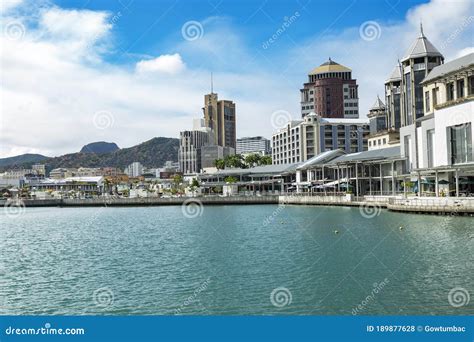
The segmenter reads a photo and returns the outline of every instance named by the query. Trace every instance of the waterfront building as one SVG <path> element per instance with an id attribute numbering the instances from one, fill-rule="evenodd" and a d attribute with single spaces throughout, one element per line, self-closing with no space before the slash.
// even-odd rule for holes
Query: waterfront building
<path id="1" fill-rule="evenodd" d="M 127 167 L 124 171 L 129 177 L 138 177 L 142 175 L 143 173 L 143 165 L 139 162 L 134 162 L 128 166 Z"/>
<path id="2" fill-rule="evenodd" d="M 424 101 L 424 115 L 416 120 L 412 125 L 408 125 L 400 129 L 401 147 L 401 154 L 407 158 L 408 165 L 417 182 L 423 185 L 423 181 L 430 192 L 437 196 L 458 195 L 462 194 L 467 195 L 474 193 L 474 157 L 472 143 L 474 120 L 474 53 L 472 53 L 435 67 L 422 81 Z M 449 189 L 441 191 L 439 186 L 444 183 L 449 185 Z"/>
<path id="3" fill-rule="evenodd" d="M 45 176 L 46 174 L 46 168 L 44 164 L 35 164 L 33 165 L 32 166 L 32 170 L 36 172 L 39 175 Z"/>
<path id="4" fill-rule="evenodd" d="M 342 149 L 348 153 L 367 150 L 367 137 L 369 133 L 369 121 L 366 119 L 340 119 L 324 118 L 314 113 L 310 113 L 301 120 L 292 120 L 285 126 L 272 135 L 272 160 L 273 164 L 286 164 L 302 162 L 307 160 L 317 155 L 322 152 L 337 149 Z"/>
<path id="5" fill-rule="evenodd" d="M 73 172 L 73 176 L 80 177 L 89 177 L 102 176 L 104 175 L 104 171 L 100 168 L 91 168 L 81 167 L 76 170 L 78 171 Z"/>
<path id="6" fill-rule="evenodd" d="M 9 187 L 18 188 L 22 187 L 25 185 L 30 185 L 35 183 L 43 179 L 44 179 L 44 174 L 40 174 L 37 170 L 31 169 L 15 169 L 13 170 L 9 170 L 5 172 L 0 174 L 0 187 L 3 188 L 11 188 Z"/>
<path id="7" fill-rule="evenodd" d="M 218 159 L 222 159 L 227 156 L 235 154 L 235 149 L 228 147 L 221 146 L 217 145 L 207 145 L 201 147 L 201 162 L 202 172 L 207 172 L 216 170 L 215 165 L 215 161 Z"/>
<path id="8" fill-rule="evenodd" d="M 308 74 L 308 82 L 304 84 L 302 89 L 300 89 L 301 95 L 301 110 L 302 118 L 313 112 L 325 118 L 359 118 L 359 112 L 358 87 L 356 80 L 352 78 L 352 70 L 330 59 L 313 70 Z"/>
<path id="9" fill-rule="evenodd" d="M 72 177 L 77 171 L 77 169 L 75 168 L 57 168 L 52 170 L 51 170 L 49 174 L 49 178 L 56 179 L 62 179 L 68 177 Z"/>
<path id="10" fill-rule="evenodd" d="M 405 163 L 405 158 L 401 156 L 399 146 L 347 154 L 343 153 L 338 155 L 334 151 L 326 152 L 297 167 L 296 184 L 296 192 L 348 193 L 356 196 L 387 195 L 393 196 L 413 190 L 405 186 L 405 182 L 410 179 Z"/>
<path id="11" fill-rule="evenodd" d="M 424 34 L 422 26 L 420 24 L 420 34 L 401 60 L 402 82 L 402 111 L 401 126 L 412 125 L 416 120 L 424 115 L 423 90 L 422 80 L 428 75 L 431 70 L 444 62 L 444 57 L 427 38 Z"/>
<path id="12" fill-rule="evenodd" d="M 218 94 L 211 90 L 211 94 L 206 94 L 204 100 L 204 107 L 203 109 L 205 126 L 211 129 L 214 135 L 214 141 L 216 145 L 234 148 L 236 148 L 236 107 L 234 102 L 229 100 L 218 100 Z"/>
<path id="13" fill-rule="evenodd" d="M 47 191 L 54 192 L 58 192 L 60 196 L 65 197 L 81 196 L 85 195 L 86 197 L 102 193 L 104 188 L 104 177 L 99 176 L 97 177 L 69 177 L 61 179 L 57 179 L 47 178 L 35 185 L 35 191 L 43 192 Z"/>
<path id="14" fill-rule="evenodd" d="M 241 154 L 246 155 L 254 153 L 258 154 L 265 155 L 271 154 L 271 146 L 270 140 L 265 138 L 261 136 L 256 136 L 254 137 L 245 137 L 237 139 L 236 152 L 237 154 Z"/>
<path id="15" fill-rule="evenodd" d="M 388 128 L 388 119 L 385 105 L 378 96 L 373 106 L 369 110 L 368 116 L 370 127 L 370 134 L 368 137 L 368 150 L 384 148 L 392 146 L 399 145 L 399 133 L 396 129 Z"/>
<path id="16" fill-rule="evenodd" d="M 180 138 L 178 156 L 179 170 L 185 174 L 193 174 L 201 172 L 202 167 L 202 147 L 209 145 L 214 145 L 215 141 L 214 131 L 208 127 L 204 126 L 204 120 L 198 119 L 194 121 L 193 130 L 180 132 Z"/>
<path id="17" fill-rule="evenodd" d="M 401 71 L 400 73 L 401 65 L 396 65 L 392 71 L 391 75 L 389 77 L 385 82 L 385 98 L 386 104 L 387 124 L 387 128 L 391 130 L 398 130 L 401 126 L 402 109 L 401 100 Z"/>

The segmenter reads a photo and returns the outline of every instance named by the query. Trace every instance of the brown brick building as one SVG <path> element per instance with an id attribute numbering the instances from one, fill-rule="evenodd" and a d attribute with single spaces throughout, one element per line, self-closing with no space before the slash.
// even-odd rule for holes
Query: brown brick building
<path id="1" fill-rule="evenodd" d="M 359 118 L 358 91 L 358 87 L 355 79 L 352 79 L 352 70 L 333 61 L 329 57 L 329 60 L 311 71 L 308 75 L 308 81 L 301 90 L 301 112 L 303 117 L 312 112 L 314 112 L 325 118 Z"/>

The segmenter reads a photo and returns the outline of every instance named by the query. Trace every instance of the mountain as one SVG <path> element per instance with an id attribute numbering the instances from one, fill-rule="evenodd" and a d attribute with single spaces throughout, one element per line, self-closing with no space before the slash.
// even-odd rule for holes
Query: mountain
<path id="1" fill-rule="evenodd" d="M 31 166 L 31 165 L 39 162 L 43 162 L 45 160 L 49 158 L 45 156 L 38 154 L 23 154 L 17 156 L 5 158 L 0 158 L 0 168 L 7 167 L 11 168 L 15 168 L 18 165 L 27 165 Z"/>
<path id="2" fill-rule="evenodd" d="M 97 153 L 99 154 L 113 152 L 114 152 L 120 149 L 119 148 L 116 143 L 112 143 L 101 141 L 99 142 L 94 142 L 86 145 L 82 147 L 83 148 L 79 151 L 82 153 Z"/>
<path id="3" fill-rule="evenodd" d="M 179 145 L 179 139 L 162 137 L 157 137 L 150 140 L 129 148 L 124 148 L 111 152 L 96 154 L 98 153 L 89 153 L 79 152 L 51 158 L 46 157 L 40 162 L 45 164 L 48 172 L 55 168 L 63 167 L 68 168 L 89 167 L 115 167 L 123 169 L 133 162 L 137 161 L 148 167 L 161 167 L 167 160 L 177 161 L 177 157 Z M 27 167 L 27 164 L 15 164 L 17 168 Z M 0 169 L 6 169 L 6 167 L 0 167 Z"/>

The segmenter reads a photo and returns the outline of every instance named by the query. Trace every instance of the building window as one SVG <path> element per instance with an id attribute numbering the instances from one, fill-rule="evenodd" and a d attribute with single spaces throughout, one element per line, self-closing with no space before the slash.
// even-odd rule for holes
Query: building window
<path id="1" fill-rule="evenodd" d="M 410 171 L 412 167 L 411 160 L 411 137 L 407 135 L 408 136 L 404 136 L 404 154 L 407 161 L 407 166 L 408 170 L 406 171 Z"/>
<path id="2" fill-rule="evenodd" d="M 426 112 L 430 112 L 430 98 L 429 93 L 430 95 L 429 91 L 426 91 L 425 94 L 425 110 Z"/>
<path id="3" fill-rule="evenodd" d="M 471 123 L 468 123 L 459 125 L 448 127 L 450 147 L 451 158 L 451 164 L 467 163 L 472 161 L 472 144 L 471 127 Z"/>
<path id="4" fill-rule="evenodd" d="M 474 74 L 473 76 L 469 76 L 468 79 L 468 93 L 469 95 L 473 95 L 474 93 Z"/>
<path id="5" fill-rule="evenodd" d="M 447 101 L 451 101 L 454 100 L 454 84 L 453 82 L 446 84 L 446 95 Z"/>
<path id="6" fill-rule="evenodd" d="M 434 88 L 432 91 L 433 102 L 433 106 L 436 106 L 437 104 L 437 96 L 439 89 L 440 88 Z"/>
<path id="7" fill-rule="evenodd" d="M 464 79 L 461 79 L 456 82 L 456 94 L 458 99 L 464 97 Z"/>
<path id="8" fill-rule="evenodd" d="M 427 130 L 427 167 L 433 167 L 434 161 L 434 133 L 435 133 L 434 129 L 430 129 L 432 130 Z"/>

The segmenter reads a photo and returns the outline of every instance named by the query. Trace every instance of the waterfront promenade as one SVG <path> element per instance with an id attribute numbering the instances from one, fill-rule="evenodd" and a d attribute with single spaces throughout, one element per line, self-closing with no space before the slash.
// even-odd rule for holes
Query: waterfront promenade
<path id="1" fill-rule="evenodd" d="M 201 205 L 246 205 L 269 204 L 292 205 L 314 205 L 360 207 L 367 208 L 371 207 L 379 209 L 384 208 L 393 211 L 416 213 L 467 215 L 474 215 L 474 198 L 466 197 L 416 197 L 390 196 L 366 196 L 356 197 L 350 194 L 322 195 L 315 195 L 290 193 L 282 195 L 272 194 L 261 195 L 217 196 L 182 197 L 167 197 L 119 198 L 103 197 L 88 199 L 31 199 L 0 201 L 0 205 L 7 206 L 40 207 L 90 207 L 113 206 L 155 206 L 178 205 L 197 203 Z"/>

